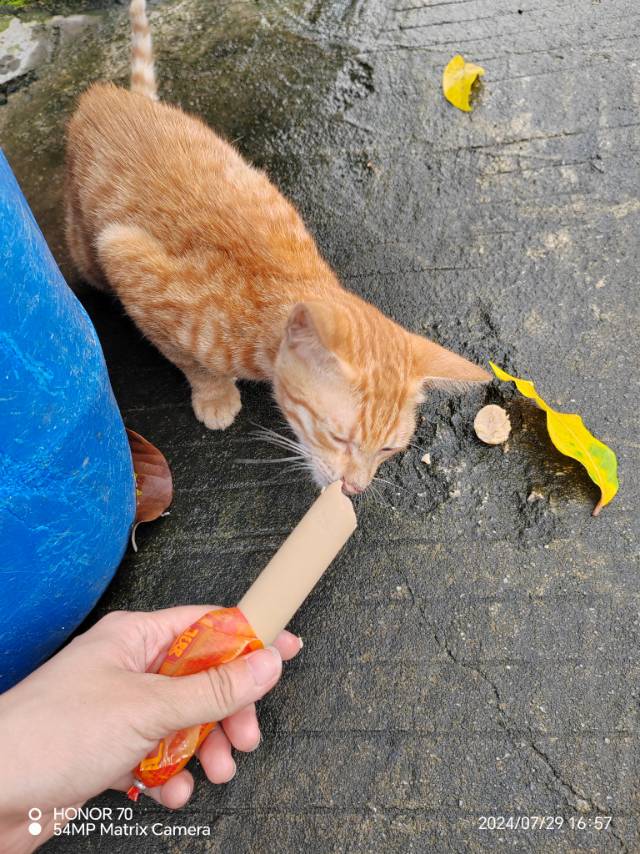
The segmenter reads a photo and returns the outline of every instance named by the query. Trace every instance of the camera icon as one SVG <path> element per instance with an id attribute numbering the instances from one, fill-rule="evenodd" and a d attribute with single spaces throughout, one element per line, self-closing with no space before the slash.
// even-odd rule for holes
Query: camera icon
<path id="1" fill-rule="evenodd" d="M 42 830 L 42 826 L 39 820 L 42 818 L 42 812 L 39 808 L 35 807 L 29 810 L 28 815 L 30 822 L 28 826 L 28 832 L 33 836 L 37 836 L 41 834 Z"/>

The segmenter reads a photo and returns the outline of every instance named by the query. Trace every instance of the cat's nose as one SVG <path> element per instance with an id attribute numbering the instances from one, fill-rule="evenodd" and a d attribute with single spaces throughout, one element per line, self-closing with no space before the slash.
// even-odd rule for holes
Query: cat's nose
<path id="1" fill-rule="evenodd" d="M 350 482 L 342 478 L 342 490 L 344 494 L 349 495 L 361 494 L 364 490 L 364 488 L 357 486 Z"/>

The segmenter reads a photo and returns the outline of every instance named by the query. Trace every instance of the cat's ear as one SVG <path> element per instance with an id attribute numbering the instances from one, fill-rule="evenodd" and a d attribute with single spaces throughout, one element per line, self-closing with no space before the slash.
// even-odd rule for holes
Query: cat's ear
<path id="1" fill-rule="evenodd" d="M 416 378 L 423 387 L 443 387 L 456 386 L 463 388 L 473 383 L 485 383 L 491 381 L 491 376 L 487 371 L 450 350 L 419 336 L 412 335 L 414 355 L 414 374 Z"/>
<path id="2" fill-rule="evenodd" d="M 315 361 L 319 359 L 332 359 L 337 357 L 336 349 L 340 338 L 340 314 L 330 304 L 317 301 L 296 304 L 291 310 L 286 325 L 286 338 L 288 346 L 302 358 L 309 358 Z"/>
<path id="3" fill-rule="evenodd" d="M 309 301 L 297 304 L 292 308 L 287 320 L 285 338 L 288 348 L 309 365 L 324 372 L 329 372 L 334 376 L 341 376 L 346 379 L 352 378 L 353 371 L 346 359 L 345 345 L 352 336 L 348 321 L 340 307 L 327 302 Z"/>

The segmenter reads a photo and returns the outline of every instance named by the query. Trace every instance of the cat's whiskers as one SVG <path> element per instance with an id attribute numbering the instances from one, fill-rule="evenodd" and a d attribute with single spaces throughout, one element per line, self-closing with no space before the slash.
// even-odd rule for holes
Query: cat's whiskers
<path id="1" fill-rule="evenodd" d="M 286 441 L 282 439 L 277 439 L 271 436 L 253 436 L 248 438 L 253 441 L 258 441 L 275 446 L 292 450 L 300 450 L 298 446 L 294 443 Z"/>
<path id="2" fill-rule="evenodd" d="M 251 435 L 254 440 L 261 441 L 279 446 L 285 448 L 285 447 L 302 454 L 309 454 L 308 449 L 301 443 L 289 437 L 285 436 L 270 428 L 257 425 L 258 429 Z"/>
<path id="3" fill-rule="evenodd" d="M 406 487 L 405 487 L 400 484 L 391 481 L 376 475 L 372 480 L 391 486 L 392 488 L 404 491 L 407 491 Z"/>
<path id="4" fill-rule="evenodd" d="M 371 495 L 378 499 L 378 502 L 385 506 L 389 508 L 393 508 L 393 504 L 385 498 L 381 490 L 372 482 L 369 487 L 371 491 Z"/>
<path id="5" fill-rule="evenodd" d="M 366 490 L 354 497 L 354 502 L 357 508 L 361 508 L 363 511 L 372 506 L 382 505 L 383 506 L 389 506 L 387 500 L 386 502 L 378 488 L 372 483 L 370 483 Z"/>
<path id="6" fill-rule="evenodd" d="M 255 424 L 257 428 L 250 437 L 250 440 L 264 442 L 285 451 L 289 452 L 290 456 L 271 460 L 254 460 L 248 461 L 238 460 L 238 462 L 247 462 L 251 464 L 259 464 L 265 462 L 291 463 L 287 467 L 287 471 L 303 471 L 308 474 L 313 475 L 320 471 L 329 482 L 333 477 L 322 460 L 302 443 L 279 433 L 271 428 Z"/>
<path id="7" fill-rule="evenodd" d="M 272 464 L 295 461 L 302 461 L 307 459 L 300 455 L 286 457 L 263 459 L 253 459 L 239 458 L 234 461 L 237 463 L 253 465 Z"/>

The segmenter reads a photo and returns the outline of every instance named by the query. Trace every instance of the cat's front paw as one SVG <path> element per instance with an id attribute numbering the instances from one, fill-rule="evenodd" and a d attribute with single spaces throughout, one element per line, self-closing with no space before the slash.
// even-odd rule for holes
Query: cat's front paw
<path id="1" fill-rule="evenodd" d="M 218 381 L 209 387 L 192 389 L 192 404 L 195 415 L 208 429 L 224 429 L 231 425 L 241 408 L 241 401 L 240 394 L 233 380 Z"/>

